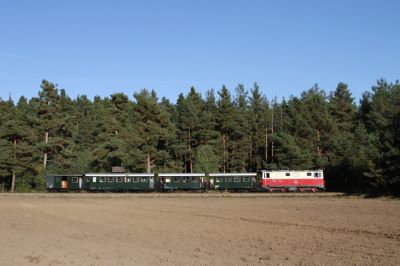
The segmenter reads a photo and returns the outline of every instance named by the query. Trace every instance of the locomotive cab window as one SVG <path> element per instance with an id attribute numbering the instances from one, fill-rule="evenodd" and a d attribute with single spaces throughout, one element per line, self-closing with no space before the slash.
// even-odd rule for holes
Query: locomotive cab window
<path id="1" fill-rule="evenodd" d="M 266 176 L 268 178 L 270 178 L 270 173 L 267 173 Z"/>
<path id="2" fill-rule="evenodd" d="M 235 177 L 234 180 L 234 182 L 241 182 L 241 178 L 239 177 Z"/>
<path id="3" fill-rule="evenodd" d="M 321 174 L 319 173 L 314 173 L 314 177 L 316 178 L 321 177 Z"/>
<path id="4" fill-rule="evenodd" d="M 290 173 L 285 173 L 285 176 L 290 176 Z"/>
<path id="5" fill-rule="evenodd" d="M 106 182 L 106 178 L 104 177 L 100 177 L 99 180 L 99 182 L 103 183 Z"/>
<path id="6" fill-rule="evenodd" d="M 309 173 L 308 171 L 307 176 L 312 176 L 312 173 Z"/>
<path id="7" fill-rule="evenodd" d="M 226 177 L 225 180 L 225 182 L 232 182 L 232 177 Z"/>

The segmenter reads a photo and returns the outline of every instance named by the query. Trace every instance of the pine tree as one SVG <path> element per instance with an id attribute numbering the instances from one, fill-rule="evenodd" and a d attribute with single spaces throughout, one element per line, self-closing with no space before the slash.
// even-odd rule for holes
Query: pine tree
<path id="1" fill-rule="evenodd" d="M 156 95 L 154 91 L 150 93 L 145 89 L 139 93 L 135 93 L 134 97 L 136 101 L 134 104 L 136 130 L 142 140 L 138 147 L 142 152 L 144 156 L 143 160 L 147 172 L 150 173 L 153 168 L 158 169 L 165 165 L 165 157 L 167 149 L 167 146 L 171 140 L 175 137 L 175 128 L 171 121 L 169 114 L 159 106 Z M 162 155 L 163 160 L 158 160 L 158 155 Z"/>

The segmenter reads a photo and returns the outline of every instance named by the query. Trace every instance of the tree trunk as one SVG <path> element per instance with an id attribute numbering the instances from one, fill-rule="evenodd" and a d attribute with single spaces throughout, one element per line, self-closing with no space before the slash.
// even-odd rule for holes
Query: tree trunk
<path id="1" fill-rule="evenodd" d="M 268 162 L 268 127 L 266 124 L 265 131 L 265 160 L 267 164 Z"/>
<path id="2" fill-rule="evenodd" d="M 193 162 L 192 155 L 191 150 L 192 152 L 191 141 L 191 131 L 189 128 L 188 135 L 188 143 L 189 157 L 190 155 L 189 162 L 189 172 L 192 173 L 193 173 Z"/>
<path id="3" fill-rule="evenodd" d="M 273 137 L 274 131 L 274 110 L 272 107 L 272 116 L 271 121 L 272 119 L 271 126 L 271 133 Z M 271 145 L 271 162 L 273 162 L 274 150 L 274 143 L 272 140 Z"/>
<path id="4" fill-rule="evenodd" d="M 47 161 L 48 155 L 47 150 L 44 153 L 44 160 L 43 165 L 45 170 L 47 166 Z M 47 130 L 45 133 L 45 144 L 48 144 L 49 134 L 49 133 Z M 45 148 L 47 149 L 47 147 Z"/>
<path id="5" fill-rule="evenodd" d="M 147 173 L 151 173 L 151 165 L 150 154 L 148 154 L 147 157 Z"/>
<path id="6" fill-rule="evenodd" d="M 223 171 L 225 174 L 226 170 L 226 135 L 227 134 L 223 133 Z"/>
<path id="7" fill-rule="evenodd" d="M 16 173 L 14 168 L 12 171 L 12 177 L 11 192 L 15 192 L 15 187 L 16 177 Z M 15 163 L 17 158 L 16 157 L 17 140 L 15 138 L 14 141 L 14 163 Z"/>

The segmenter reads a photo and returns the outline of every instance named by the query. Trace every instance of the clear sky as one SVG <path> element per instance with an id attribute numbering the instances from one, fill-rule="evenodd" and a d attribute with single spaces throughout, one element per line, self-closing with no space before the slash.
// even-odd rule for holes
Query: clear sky
<path id="1" fill-rule="evenodd" d="M 378 0 L 373 1 L 361 0 L 310 1 L 226 0 L 169 1 L 137 0 L 82 1 L 0 0 L 0 97 L 6 99 L 11 95 L 16 100 L 22 95 L 29 97 L 36 96 L 42 79 L 47 79 L 64 88 L 71 97 L 84 94 L 90 97 L 97 95 L 104 97 L 116 92 L 125 92 L 131 99 L 134 92 L 144 88 L 155 89 L 159 97 L 165 96 L 174 101 L 180 92 L 187 93 L 191 85 L 202 93 L 211 88 L 219 90 L 224 83 L 232 92 L 238 83 L 243 83 L 249 90 L 256 81 L 268 98 L 295 95 L 317 83 L 327 91 L 333 90 L 340 81 L 347 83 L 354 96 L 359 99 L 363 91 L 370 89 L 377 79 L 382 77 L 391 82 L 400 78 L 400 1 Z"/>

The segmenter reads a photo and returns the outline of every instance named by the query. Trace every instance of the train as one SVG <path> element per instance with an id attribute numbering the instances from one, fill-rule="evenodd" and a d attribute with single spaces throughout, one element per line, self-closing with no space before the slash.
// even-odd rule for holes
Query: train
<path id="1" fill-rule="evenodd" d="M 96 173 L 74 174 L 50 174 L 46 175 L 46 189 L 50 192 L 79 192 L 83 191 L 90 192 L 160 192 L 183 191 L 196 191 L 200 192 L 215 191 L 244 192 L 316 192 L 325 190 L 325 183 L 323 170 L 263 170 L 257 173 L 256 172 L 248 173 L 126 173 L 122 172 L 118 173 Z"/>

